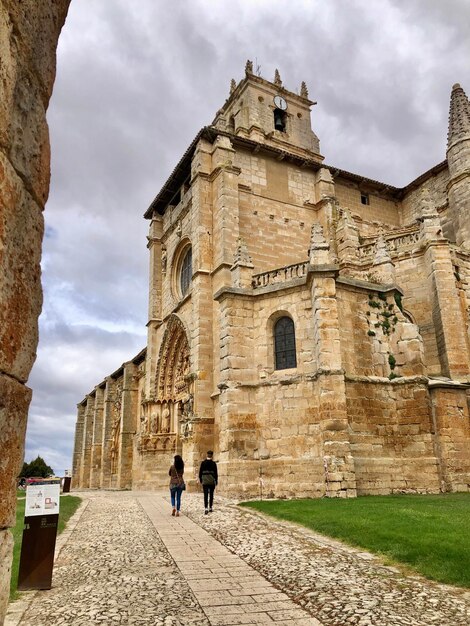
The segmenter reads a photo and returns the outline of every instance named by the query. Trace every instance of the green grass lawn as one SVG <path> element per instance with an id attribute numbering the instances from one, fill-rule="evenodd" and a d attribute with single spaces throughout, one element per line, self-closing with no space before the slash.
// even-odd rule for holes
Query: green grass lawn
<path id="1" fill-rule="evenodd" d="M 456 494 L 371 496 L 348 499 L 310 499 L 246 502 L 241 504 L 281 519 L 294 522 L 328 536 L 336 538 L 350 544 L 384 556 L 388 562 L 404 564 L 427 577 L 441 582 L 470 588 L 470 493 L 454 493 Z"/>
<path id="2" fill-rule="evenodd" d="M 25 496 L 24 490 L 19 496 L 17 500 L 17 504 L 16 523 L 15 527 L 11 529 L 14 540 L 14 544 L 12 568 L 10 587 L 10 600 L 14 600 L 18 597 L 17 586 L 18 573 L 23 529 L 24 524 Z M 79 497 L 65 495 L 67 496 L 61 496 L 58 529 L 59 535 L 64 529 L 67 522 L 78 507 L 81 501 Z"/>

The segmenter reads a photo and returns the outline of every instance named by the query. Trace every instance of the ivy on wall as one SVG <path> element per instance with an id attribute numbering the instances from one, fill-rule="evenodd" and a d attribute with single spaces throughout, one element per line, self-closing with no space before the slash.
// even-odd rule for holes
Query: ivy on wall
<path id="1" fill-rule="evenodd" d="M 376 294 L 369 293 L 369 297 L 368 304 L 370 308 L 366 313 L 369 328 L 367 334 L 372 337 L 377 335 L 377 332 L 381 330 L 384 336 L 390 336 L 394 331 L 398 322 L 398 318 L 396 313 L 395 307 L 402 311 L 402 306 L 401 295 L 397 290 L 394 294 L 394 302 L 388 302 L 387 297 L 384 293 L 380 292 Z M 396 369 L 396 359 L 392 353 L 388 352 L 388 364 L 390 368 L 389 380 L 400 377 L 394 370 Z M 380 339 L 377 340 L 382 343 Z"/>

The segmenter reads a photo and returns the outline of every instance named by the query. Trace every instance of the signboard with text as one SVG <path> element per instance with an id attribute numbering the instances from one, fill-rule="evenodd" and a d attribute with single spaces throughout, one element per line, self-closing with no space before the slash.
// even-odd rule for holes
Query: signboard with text
<path id="1" fill-rule="evenodd" d="M 25 514 L 18 580 L 18 590 L 41 589 L 51 589 L 55 545 L 59 516 L 60 490 L 60 479 L 50 480 L 38 481 L 33 484 L 28 484 L 26 490 Z"/>
<path id="2" fill-rule="evenodd" d="M 26 491 L 25 517 L 32 516 L 59 514 L 60 490 L 60 481 L 53 484 L 36 484 L 27 486 Z"/>

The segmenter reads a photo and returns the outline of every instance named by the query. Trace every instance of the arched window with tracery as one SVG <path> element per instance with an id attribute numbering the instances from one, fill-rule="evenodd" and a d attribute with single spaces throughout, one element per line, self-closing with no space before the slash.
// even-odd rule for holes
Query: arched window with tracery
<path id="1" fill-rule="evenodd" d="M 180 288 L 182 296 L 186 295 L 188 291 L 191 282 L 192 276 L 192 248 L 188 247 L 182 261 L 180 273 Z"/>
<path id="2" fill-rule="evenodd" d="M 289 317 L 285 316 L 277 320 L 274 327 L 274 345 L 275 369 L 277 370 L 293 368 L 297 367 L 296 356 L 295 329 L 293 320 Z"/>

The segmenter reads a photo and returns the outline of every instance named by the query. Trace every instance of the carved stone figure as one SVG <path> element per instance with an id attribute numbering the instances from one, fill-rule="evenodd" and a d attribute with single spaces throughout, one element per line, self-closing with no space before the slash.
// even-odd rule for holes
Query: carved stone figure
<path id="1" fill-rule="evenodd" d="M 154 411 L 151 416 L 150 423 L 150 432 L 155 433 L 159 432 L 159 423 L 158 414 Z"/>
<path id="2" fill-rule="evenodd" d="M 169 433 L 170 431 L 170 412 L 167 406 L 166 405 L 162 413 L 162 426 L 161 431 L 164 433 Z"/>
<path id="3" fill-rule="evenodd" d="M 192 416 L 193 414 L 193 402 L 194 404 L 193 396 L 192 394 L 188 394 L 181 404 L 182 404 L 182 415 L 187 418 Z"/>

